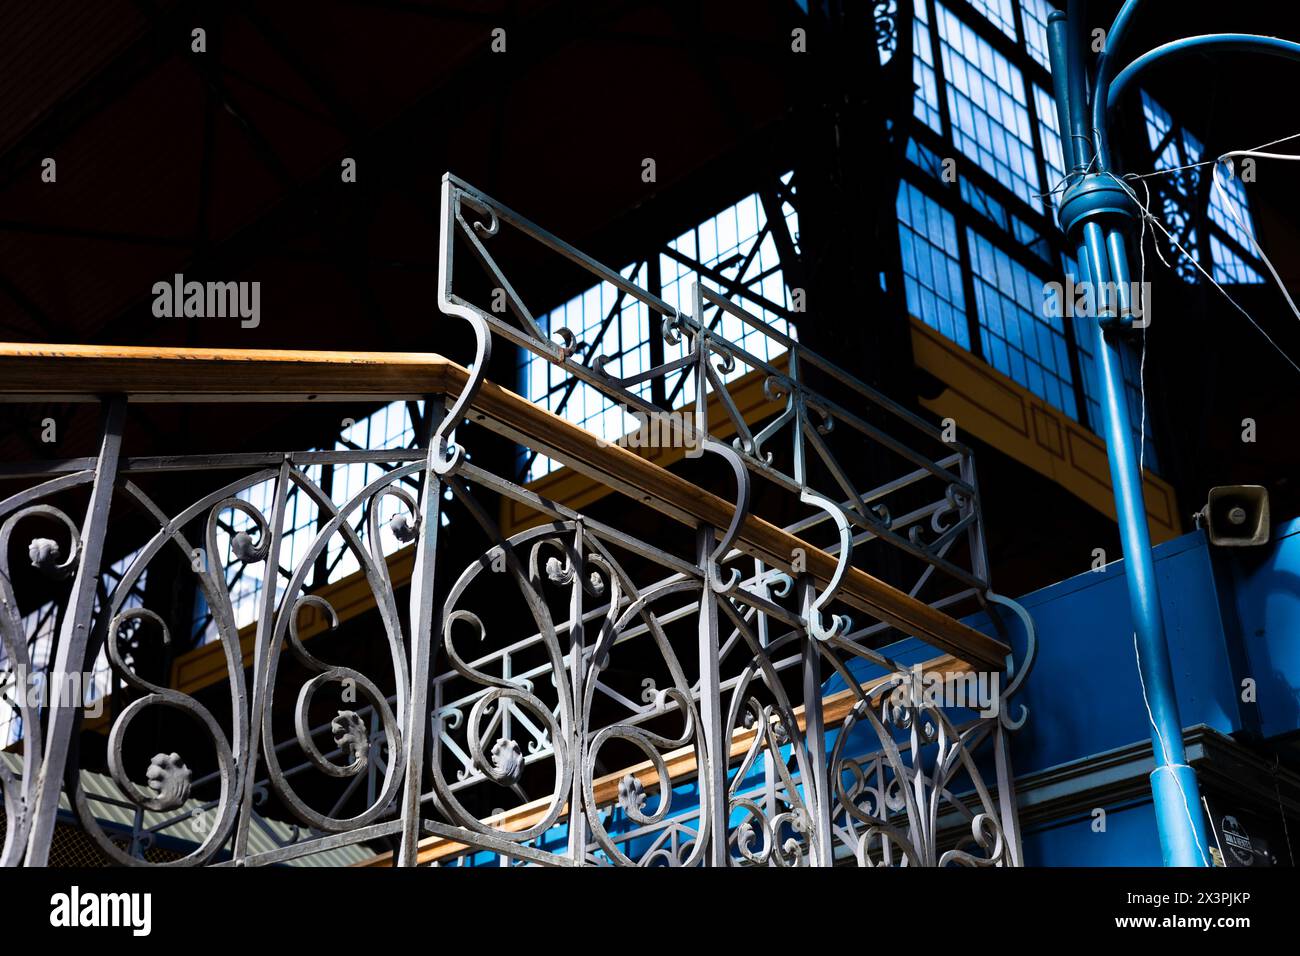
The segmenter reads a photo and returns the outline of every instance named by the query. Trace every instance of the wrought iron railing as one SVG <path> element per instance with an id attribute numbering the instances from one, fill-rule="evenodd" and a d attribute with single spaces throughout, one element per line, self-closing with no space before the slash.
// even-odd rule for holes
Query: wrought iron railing
<path id="1" fill-rule="evenodd" d="M 0 478 L 29 484 L 0 502 L 0 620 L 10 703 L 22 717 L 21 762 L 0 763 L 5 805 L 4 865 L 45 865 L 65 792 L 76 821 L 112 861 L 142 865 L 153 841 L 175 837 L 179 864 L 270 865 L 356 844 L 390 852 L 379 861 L 580 864 L 1014 864 L 1020 861 L 1007 733 L 1016 727 L 1006 703 L 1027 673 L 1027 659 L 1011 666 L 1007 640 L 972 629 L 941 609 L 968 600 L 1033 635 L 1027 615 L 990 590 L 970 451 L 747 312 L 734 291 L 696 286 L 693 314 L 679 311 L 451 176 L 444 181 L 440 307 L 473 329 L 476 353 L 468 369 L 437 356 L 0 346 L 0 398 L 101 402 L 104 422 L 97 455 L 31 464 L 5 463 Z M 542 410 L 488 379 L 494 339 L 528 348 L 617 404 L 651 415 L 674 411 L 643 400 L 565 330 L 542 329 L 488 246 L 505 225 L 648 305 L 680 355 L 643 374 L 692 376 L 690 417 L 673 435 L 730 465 L 734 481 L 725 498 Z M 122 442 L 127 401 L 194 401 L 423 399 L 423 431 L 414 448 L 131 457 Z M 202 692 L 145 672 L 146 648 L 174 640 L 171 608 L 125 605 L 134 584 L 167 550 L 204 596 L 217 634 L 223 678 Z M 493 431 L 583 471 L 622 496 L 620 508 L 575 510 L 476 463 L 473 442 L 496 441 Z M 63 687 L 104 652 L 115 677 L 108 721 L 86 723 L 83 700 L 68 693 L 37 701 L 14 678 L 32 671 L 27 590 L 60 601 L 60 622 L 45 687 Z M 311 567 L 338 542 L 355 556 L 367 611 L 344 623 L 329 589 L 306 590 Z M 129 512 L 150 526 L 146 542 L 109 590 L 98 585 L 113 527 Z M 508 303 L 514 322 L 460 292 L 454 252 L 463 243 Z M 381 462 L 384 472 L 347 500 L 332 500 L 307 468 Z M 728 401 L 728 378 L 740 366 L 761 375 L 778 410 L 754 422 Z M 257 621 L 237 628 L 228 589 L 228 563 L 260 576 Z M 322 518 L 307 548 L 285 548 L 285 509 L 293 494 L 313 500 Z M 723 315 L 779 340 L 785 364 L 769 362 L 719 332 Z M 850 435 L 873 474 L 902 461 L 902 471 L 861 493 L 832 436 Z M 784 528 L 751 507 L 751 475 L 779 490 L 770 514 L 812 512 Z M 492 507 L 505 499 L 535 514 L 535 527 L 504 534 Z M 980 704 L 923 692 L 946 674 L 950 688 L 992 681 Z M 98 808 L 109 800 L 138 809 L 131 828 L 110 828 Z M 917 575 L 901 588 L 868 571 L 911 561 Z M 666 515 L 679 532 L 648 535 L 634 511 Z M 709 432 L 709 409 L 722 405 L 734 442 Z M 267 510 L 239 495 L 270 482 Z M 97 772 L 112 778 L 121 800 L 86 782 Z"/>

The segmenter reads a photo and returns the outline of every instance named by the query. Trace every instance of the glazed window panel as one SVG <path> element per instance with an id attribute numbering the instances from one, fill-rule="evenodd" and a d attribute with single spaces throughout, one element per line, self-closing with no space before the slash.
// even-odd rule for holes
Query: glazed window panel
<path id="1" fill-rule="evenodd" d="M 974 287 L 983 353 L 990 364 L 1050 404 L 1077 420 L 1078 416 L 1070 370 L 1063 318 L 1047 316 L 1030 311 L 1034 304 L 1043 302 L 1044 281 L 974 230 L 968 228 L 967 237 L 971 252 Z"/>
<path id="2" fill-rule="evenodd" d="M 935 132 L 943 134 L 939 107 L 939 94 L 930 24 L 925 0 L 914 0 L 913 35 L 913 83 L 916 90 L 914 97 L 914 116 Z"/>
<path id="3" fill-rule="evenodd" d="M 1016 40 L 1016 28 L 1013 8 L 1011 0 L 966 0 L 969 4 L 1012 40 Z"/>
<path id="4" fill-rule="evenodd" d="M 1211 233 L 1210 244 L 1213 267 L 1212 275 L 1215 281 L 1221 284 L 1263 284 L 1265 280 L 1263 276 L 1216 236 Z"/>
<path id="5" fill-rule="evenodd" d="M 1042 211 L 1039 182 L 1024 81 L 1021 71 L 978 35 L 970 26 L 944 7 L 937 6 L 942 59 L 947 85 L 946 91 L 954 145 L 1036 211 Z"/>
<path id="6" fill-rule="evenodd" d="M 1059 208 L 1059 202 L 1066 174 L 1061 145 L 1061 133 L 1055 101 L 1052 95 L 1037 84 L 1032 84 L 1039 127 L 1039 135 L 1049 179 L 1045 191 L 1050 197 L 1050 203 L 1053 209 Z"/>
<path id="7" fill-rule="evenodd" d="M 591 356 L 608 356 L 606 371 L 615 378 L 629 377 L 650 368 L 649 309 L 638 299 L 626 295 L 610 282 L 601 282 L 537 318 L 538 326 L 546 333 L 566 327 L 590 350 Z M 584 428 L 610 439 L 620 437 L 637 428 L 636 418 L 593 387 L 574 378 L 561 367 L 530 351 L 521 350 L 520 382 L 529 400 Z M 540 453 L 531 460 L 525 480 L 533 481 L 562 466 Z M 622 276 L 640 287 L 646 284 L 646 264 L 634 263 L 620 270 Z M 628 389 L 638 397 L 649 398 L 651 385 L 647 380 Z"/>
<path id="8" fill-rule="evenodd" d="M 1045 0 L 1021 0 L 1020 5 L 1022 27 L 1024 32 L 1026 51 L 1044 68 L 1050 70 L 1050 59 L 1048 51 L 1047 23 L 1049 16 L 1056 8 Z"/>
<path id="9" fill-rule="evenodd" d="M 971 346 L 967 321 L 961 264 L 954 254 L 958 247 L 956 223 L 953 215 L 910 183 L 902 182 L 896 202 L 899 225 L 905 290 L 909 312 L 927 325 L 968 350 Z"/>
<path id="10" fill-rule="evenodd" d="M 1225 171 L 1221 171 L 1217 181 L 1222 190 L 1211 187 L 1208 211 L 1211 221 L 1243 248 L 1249 250 L 1254 248 L 1255 233 L 1244 185 L 1237 175 L 1229 179 Z"/>
<path id="11" fill-rule="evenodd" d="M 751 194 L 668 243 L 668 249 L 710 270 L 735 279 L 737 285 L 786 309 L 792 308 L 792 299 L 784 278 L 778 249 L 768 222 L 765 208 L 757 194 Z M 660 253 L 661 299 L 686 314 L 695 312 L 690 288 L 697 281 L 716 292 L 725 293 L 718 283 L 673 256 Z M 718 318 L 716 310 L 707 310 L 704 318 L 721 336 L 762 360 L 770 361 L 784 353 L 785 347 L 762 331 L 727 313 Z M 731 300 L 779 332 L 791 338 L 797 337 L 794 328 L 782 315 L 737 295 Z M 664 382 L 671 406 L 681 406 L 693 373 L 678 372 L 665 376 Z M 782 206 L 783 221 L 776 228 L 786 227 L 792 238 L 798 237 L 798 213 L 787 203 Z M 685 354 L 687 342 L 664 343 L 664 357 L 668 362 Z M 736 379 L 748 370 L 739 362 L 734 371 L 723 376 L 725 382 Z M 788 185 L 790 173 L 782 181 Z"/>
<path id="12" fill-rule="evenodd" d="M 1169 171 L 1169 175 L 1152 180 L 1153 203 L 1157 203 L 1167 225 L 1192 256 L 1202 261 L 1197 233 L 1192 224 L 1193 202 L 1197 201 L 1203 177 L 1212 175 L 1210 167 L 1191 165 L 1204 162 L 1205 148 L 1197 136 L 1177 125 L 1171 116 L 1152 96 L 1142 91 L 1143 112 L 1156 170 Z M 1254 247 L 1255 228 L 1245 187 L 1238 175 L 1229 179 L 1222 170 L 1218 179 L 1223 192 L 1210 184 L 1206 214 L 1209 224 L 1208 246 L 1213 266 L 1211 273 L 1216 282 L 1253 283 L 1263 281 L 1250 252 Z M 1201 281 L 1200 273 L 1180 255 L 1175 269 L 1188 282 Z M 1237 245 L 1236 249 L 1224 241 L 1225 237 Z"/>

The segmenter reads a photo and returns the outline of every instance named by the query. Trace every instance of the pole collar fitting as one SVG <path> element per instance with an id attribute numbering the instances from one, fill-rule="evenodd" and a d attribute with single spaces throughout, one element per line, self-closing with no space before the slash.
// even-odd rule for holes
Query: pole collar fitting
<path id="1" fill-rule="evenodd" d="M 1093 173 L 1079 178 L 1068 187 L 1062 197 L 1059 213 L 1059 221 L 1062 229 L 1071 239 L 1076 239 L 1086 222 L 1096 220 L 1104 221 L 1106 225 L 1125 227 L 1140 221 L 1140 208 L 1127 190 L 1111 176 Z"/>

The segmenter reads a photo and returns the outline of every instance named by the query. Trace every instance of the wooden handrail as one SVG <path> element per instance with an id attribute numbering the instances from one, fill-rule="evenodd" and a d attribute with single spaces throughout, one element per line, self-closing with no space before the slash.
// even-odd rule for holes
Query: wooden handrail
<path id="1" fill-rule="evenodd" d="M 89 401 L 108 393 L 127 394 L 132 401 L 327 401 L 361 397 L 416 398 L 446 389 L 446 368 L 454 364 L 436 353 L 399 353 L 75 345 L 0 343 L 0 401 Z"/>
<path id="2" fill-rule="evenodd" d="M 0 401 L 44 400 L 87 401 L 108 394 L 126 394 L 131 401 L 325 401 L 362 398 L 416 398 L 434 393 L 459 394 L 471 379 L 467 369 L 435 353 L 362 353 L 109 346 L 0 344 Z M 540 443 L 553 457 L 686 524 L 727 528 L 734 504 L 620 446 L 603 441 L 598 436 L 507 389 L 484 381 L 466 417 L 530 448 Z M 850 566 L 837 596 L 844 602 L 980 669 L 1001 670 L 1010 650 L 1006 644 L 963 623 L 859 569 Z M 797 555 L 803 555 L 806 571 L 823 587 L 836 572 L 837 558 L 754 514 L 742 524 L 735 547 L 771 566 L 790 571 Z"/>

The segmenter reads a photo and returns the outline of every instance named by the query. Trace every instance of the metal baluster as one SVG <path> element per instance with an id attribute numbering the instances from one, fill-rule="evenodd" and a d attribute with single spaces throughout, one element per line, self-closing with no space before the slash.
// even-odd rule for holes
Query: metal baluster
<path id="1" fill-rule="evenodd" d="M 407 867 L 417 865 L 420 833 L 421 799 L 426 733 L 429 727 L 428 705 L 430 661 L 433 655 L 433 644 L 438 638 L 440 609 L 434 602 L 435 569 L 441 520 L 442 484 L 433 467 L 432 456 L 437 452 L 431 439 L 445 413 L 442 402 L 433 395 L 426 398 L 423 443 L 430 456 L 426 464 L 420 506 L 418 540 L 410 594 L 411 697 L 404 742 L 407 776 L 401 803 L 402 831 L 396 866 Z"/>
<path id="2" fill-rule="evenodd" d="M 802 636 L 802 663 L 806 750 L 811 778 L 804 781 L 804 799 L 811 815 L 809 839 L 812 864 L 818 866 L 832 866 L 831 819 L 831 805 L 822 703 L 821 657 L 817 642 L 805 632 Z M 802 576 L 799 581 L 802 612 L 806 618 L 813 613 L 812 607 L 816 597 L 815 583 L 810 576 Z"/>
<path id="3" fill-rule="evenodd" d="M 290 488 L 289 471 L 292 465 L 286 455 L 281 462 L 274 490 L 275 495 L 270 522 L 270 542 L 264 561 L 260 612 L 257 620 L 253 668 L 254 677 L 248 753 L 243 766 L 243 794 L 232 854 L 236 866 L 243 866 L 246 854 L 257 775 L 256 771 L 263 723 L 270 716 L 264 714 L 270 657 L 280 651 L 271 645 L 274 628 L 280 555 L 286 506 Z"/>
<path id="4" fill-rule="evenodd" d="M 569 853 L 575 864 L 582 865 L 585 860 L 587 830 L 582 808 L 583 777 L 585 772 L 587 742 L 584 732 L 583 705 L 585 693 L 585 628 L 583 620 L 584 602 L 583 598 L 584 526 L 583 521 L 577 521 L 574 536 L 574 574 L 570 592 L 570 633 L 571 691 L 573 703 L 573 727 L 569 728 L 572 759 L 577 772 L 572 777 L 568 818 Z M 613 589 L 611 580 L 611 597 Z"/>
<path id="5" fill-rule="evenodd" d="M 81 552 L 68 605 L 60 630 L 57 652 L 46 684 L 60 690 L 80 685 L 67 679 L 75 668 L 78 672 L 83 667 L 99 575 L 113 489 L 116 482 L 127 401 L 124 395 L 104 399 L 101 440 L 92 489 L 81 534 Z M 54 831 L 62 782 L 73 734 L 79 724 L 81 700 L 66 700 L 67 693 L 60 693 L 51 703 L 46 752 L 33 793 L 31 806 L 32 828 L 28 838 L 26 866 L 46 866 Z"/>
<path id="6" fill-rule="evenodd" d="M 699 684 L 701 728 L 705 741 L 706 766 L 700 770 L 701 800 L 708 802 L 701 807 L 701 826 L 707 818 L 710 831 L 709 851 L 705 857 L 708 866 L 728 866 L 727 829 L 728 814 L 727 771 L 729 763 L 729 741 L 724 738 L 722 703 L 720 684 L 718 598 L 709 581 L 713 571 L 712 553 L 715 537 L 713 528 L 706 525 L 698 528 L 697 539 L 698 564 L 705 576 L 699 608 L 699 653 L 700 675 Z M 671 787 L 671 781 L 660 781 L 660 787 Z"/>

